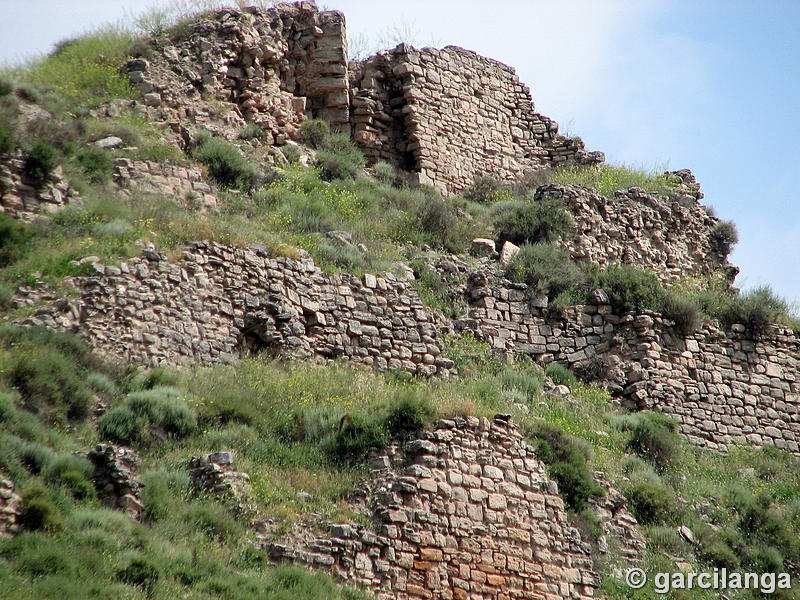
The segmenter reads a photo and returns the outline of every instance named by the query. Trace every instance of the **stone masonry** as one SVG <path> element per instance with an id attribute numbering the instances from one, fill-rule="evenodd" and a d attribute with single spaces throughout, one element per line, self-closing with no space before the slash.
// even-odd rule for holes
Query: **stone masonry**
<path id="1" fill-rule="evenodd" d="M 800 342 L 789 329 L 773 326 L 762 337 L 754 338 L 747 334 L 743 325 L 734 325 L 726 332 L 710 322 L 685 338 L 677 334 L 669 321 L 654 313 L 616 315 L 602 291 L 594 291 L 588 304 L 572 307 L 562 313 L 548 310 L 547 296 L 530 293 L 526 286 L 504 280 L 499 272 L 486 271 L 472 274 L 467 281 L 468 313 L 456 325 L 488 342 L 500 352 L 523 352 L 544 363 L 559 362 L 580 373 L 600 380 L 628 400 L 632 408 L 656 410 L 677 418 L 682 431 L 693 443 L 724 451 L 731 444 L 772 445 L 800 455 L 800 382 L 797 377 L 800 366 Z"/>
<path id="2" fill-rule="evenodd" d="M 555 483 L 548 479 L 544 466 L 507 416 L 498 415 L 493 421 L 471 417 L 439 421 L 435 429 L 406 444 L 404 449 L 379 456 L 370 506 L 378 531 L 360 525 L 331 524 L 330 535 L 309 540 L 304 536 L 266 543 L 272 558 L 326 568 L 352 582 L 375 591 L 380 599 L 405 600 L 434 598 L 448 600 L 483 600 L 591 598 L 599 580 L 593 569 L 591 546 L 581 541 L 579 532 L 570 525 Z"/>
<path id="3" fill-rule="evenodd" d="M 396 369 L 426 375 L 448 376 L 453 362 L 441 355 L 436 329 L 413 288 L 390 273 L 384 276 L 323 273 L 310 259 L 270 258 L 264 247 L 237 248 L 210 242 L 190 244 L 180 263 L 167 262 L 165 254 L 146 249 L 142 257 L 116 267 L 93 264 L 98 276 L 73 278 L 80 296 L 77 300 L 57 302 L 36 312 L 25 324 L 77 331 L 101 352 L 127 360 L 150 364 L 208 364 L 228 362 L 242 351 L 264 351 L 294 357 L 344 357 L 379 370 Z"/>
<path id="4" fill-rule="evenodd" d="M 15 155 L 0 156 L 0 213 L 6 213 L 21 221 L 32 222 L 44 215 L 60 209 L 70 203 L 77 204 L 81 202 L 80 196 L 76 190 L 70 186 L 64 177 L 63 169 L 59 166 L 42 182 L 35 181 L 24 173 L 25 158 L 21 152 Z"/>
<path id="5" fill-rule="evenodd" d="M 94 468 L 93 479 L 100 499 L 106 504 L 120 510 L 137 519 L 143 508 L 141 501 L 141 490 L 143 485 L 139 480 L 136 473 L 141 465 L 141 459 L 132 449 L 108 444 L 99 444 L 88 453 L 87 458 Z"/>
<path id="6" fill-rule="evenodd" d="M 20 508 L 21 497 L 15 492 L 14 485 L 12 481 L 0 476 L 0 538 L 16 533 L 20 527 L 18 523 Z"/>
<path id="7" fill-rule="evenodd" d="M 629 264 L 649 269 L 666 284 L 687 276 L 711 276 L 718 274 L 732 281 L 739 269 L 728 263 L 726 256 L 713 249 L 711 235 L 714 225 L 720 220 L 708 214 L 705 208 L 691 197 L 682 201 L 654 197 L 637 188 L 617 192 L 613 198 L 606 198 L 588 187 L 552 185 L 539 186 L 535 193 L 535 201 L 559 199 L 572 216 L 575 224 L 573 235 L 560 242 L 576 262 L 594 264 L 604 268 L 613 263 Z"/>
<path id="8" fill-rule="evenodd" d="M 585 151 L 581 139 L 559 136 L 557 123 L 535 112 L 529 89 L 522 84 L 512 68 L 459 47 L 449 46 L 441 50 L 426 48 L 419 50 L 402 43 L 392 50 L 382 52 L 352 68 L 353 137 L 370 161 L 385 160 L 414 173 L 419 183 L 437 187 L 446 194 L 458 192 L 470 185 L 476 175 L 489 175 L 502 181 L 511 181 L 527 171 L 565 164 L 592 164 L 604 161 L 602 153 Z"/>
<path id="9" fill-rule="evenodd" d="M 207 183 L 201 168 L 189 165 L 181 165 L 123 158 L 115 159 L 112 175 L 114 182 L 124 190 L 130 191 L 137 190 L 145 193 L 165 195 L 180 201 L 193 202 L 199 208 L 212 209 L 218 206 L 218 200 L 214 189 Z"/>

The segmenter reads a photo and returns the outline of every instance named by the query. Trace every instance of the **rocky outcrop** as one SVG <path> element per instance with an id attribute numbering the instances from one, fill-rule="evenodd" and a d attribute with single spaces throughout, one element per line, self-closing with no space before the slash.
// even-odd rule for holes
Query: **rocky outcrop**
<path id="1" fill-rule="evenodd" d="M 459 47 L 449 46 L 441 50 L 426 48 L 418 50 L 404 43 L 392 50 L 381 52 L 354 67 L 352 76 L 353 136 L 370 161 L 385 160 L 413 172 L 418 183 L 435 186 L 446 194 L 458 192 L 470 185 L 476 175 L 488 175 L 503 181 L 512 181 L 528 171 L 565 164 L 592 164 L 604 161 L 603 153 L 586 151 L 581 140 L 558 135 L 558 124 L 534 111 L 529 89 L 521 83 L 511 67 Z"/>
<path id="2" fill-rule="evenodd" d="M 141 490 L 143 485 L 139 480 L 136 473 L 141 465 L 141 460 L 137 454 L 129 448 L 116 446 L 109 444 L 99 444 L 87 454 L 87 458 L 94 467 L 93 479 L 100 500 L 110 507 L 121 510 L 132 517 L 137 518 L 143 508 L 141 501 Z"/>
<path id="3" fill-rule="evenodd" d="M 72 301 L 60 301 L 39 310 L 23 323 L 75 331 L 103 353 L 146 364 L 211 364 L 230 361 L 243 352 L 267 352 L 282 356 L 335 358 L 340 357 L 381 370 L 394 369 L 425 375 L 448 376 L 452 361 L 442 356 L 435 328 L 415 289 L 389 272 L 383 276 L 323 273 L 310 259 L 270 258 L 265 248 L 257 245 L 244 249 L 208 242 L 189 245 L 180 263 L 168 262 L 164 254 L 147 249 L 142 256 L 118 267 L 93 263 L 97 276 L 73 278 L 80 297 Z"/>
<path id="4" fill-rule="evenodd" d="M 545 469 L 508 417 L 499 415 L 493 420 L 470 417 L 439 421 L 435 429 L 400 447 L 396 445 L 375 460 L 375 478 L 368 492 L 369 503 L 377 530 L 349 524 L 331 524 L 329 536 L 308 538 L 307 532 L 299 532 L 265 544 L 274 560 L 289 560 L 327 569 L 375 592 L 379 598 L 403 600 L 429 598 L 457 599 L 590 598 L 599 581 L 592 564 L 591 548 L 570 525 L 555 483 L 548 479 Z"/>
<path id="5" fill-rule="evenodd" d="M 21 497 L 15 491 L 13 482 L 0 476 L 0 538 L 17 533 L 19 529 L 19 518 Z"/>
<path id="6" fill-rule="evenodd" d="M 220 451 L 197 457 L 192 457 L 189 464 L 189 476 L 196 489 L 210 493 L 215 499 L 231 504 L 235 512 L 240 516 L 248 517 L 255 514 L 255 507 L 249 486 L 249 477 L 247 473 L 240 472 L 233 467 L 233 453 L 228 451 Z"/>
<path id="7" fill-rule="evenodd" d="M 218 199 L 213 188 L 205 180 L 203 171 L 198 166 L 180 165 L 162 162 L 117 158 L 114 163 L 112 175 L 114 181 L 123 191 L 137 191 L 145 193 L 162 195 L 197 209 L 215 209 L 218 204 Z"/>

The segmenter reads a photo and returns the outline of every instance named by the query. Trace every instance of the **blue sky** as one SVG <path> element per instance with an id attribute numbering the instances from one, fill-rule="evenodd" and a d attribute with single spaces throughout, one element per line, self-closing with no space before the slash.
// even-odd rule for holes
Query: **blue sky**
<path id="1" fill-rule="evenodd" d="M 523 82 L 531 87 L 537 110 L 557 120 L 568 133 L 582 136 L 589 149 L 605 151 L 608 161 L 649 168 L 666 164 L 672 169 L 691 168 L 706 194 L 704 202 L 715 207 L 718 216 L 735 221 L 741 238 L 731 260 L 742 269 L 737 284 L 744 288 L 767 284 L 791 301 L 800 301 L 800 192 L 800 2 L 772 0 L 702 2 L 597 0 L 564 2 L 513 1 L 509 2 L 406 0 L 402 2 L 377 2 L 373 0 L 328 0 L 322 5 L 345 12 L 352 47 L 371 50 L 405 36 L 416 45 L 459 45 L 514 66 Z M 51 49 L 55 42 L 109 21 L 127 18 L 153 3 L 125 0 L 34 0 L 24 3 L 13 0 L 0 0 L 0 61 L 13 61 Z"/>

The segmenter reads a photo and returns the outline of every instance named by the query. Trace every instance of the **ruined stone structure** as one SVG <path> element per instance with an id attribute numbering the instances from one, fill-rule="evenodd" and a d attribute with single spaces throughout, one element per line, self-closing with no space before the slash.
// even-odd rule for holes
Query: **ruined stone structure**
<path id="1" fill-rule="evenodd" d="M 773 445 L 800 454 L 800 385 L 797 374 L 800 363 L 800 342 L 789 329 L 771 326 L 766 334 L 756 339 L 746 333 L 744 326 L 735 324 L 729 331 L 722 331 L 712 323 L 705 323 L 699 330 L 685 338 L 675 332 L 669 321 L 654 313 L 616 315 L 603 292 L 593 292 L 590 304 L 573 307 L 561 314 L 548 312 L 546 296 L 531 293 L 524 284 L 511 283 L 495 271 L 470 275 L 467 294 L 470 306 L 467 316 L 456 324 L 464 330 L 470 331 L 502 352 L 523 352 L 544 363 L 556 361 L 588 376 L 601 379 L 612 389 L 629 399 L 633 408 L 656 410 L 675 417 L 686 435 L 696 444 L 725 451 L 729 444 Z"/>
<path id="2" fill-rule="evenodd" d="M 99 444 L 87 454 L 87 458 L 94 468 L 92 478 L 101 501 L 113 508 L 121 510 L 132 517 L 137 519 L 143 508 L 141 501 L 141 490 L 143 486 L 136 473 L 141 465 L 141 458 L 130 448 L 115 446 L 111 444 Z"/>
<path id="3" fill-rule="evenodd" d="M 332 525 L 328 536 L 305 541 L 288 539 L 266 543 L 272 557 L 327 568 L 351 581 L 375 591 L 381 599 L 405 600 L 429 598 L 503 600 L 529 598 L 591 598 L 599 580 L 593 570 L 590 544 L 582 543 L 579 532 L 570 525 L 555 483 L 548 478 L 543 465 L 506 415 L 492 419 L 470 417 L 439 421 L 434 430 L 380 457 L 370 503 L 373 517 L 380 523 L 377 533 L 360 525 Z"/>
<path id="4" fill-rule="evenodd" d="M 226 9 L 209 12 L 188 27 L 185 32 L 171 34 L 164 49 L 154 49 L 150 58 L 141 58 L 130 61 L 126 68 L 131 81 L 143 94 L 143 101 L 153 115 L 173 126 L 188 142 L 197 126 L 202 126 L 234 138 L 247 121 L 255 123 L 264 129 L 268 145 L 283 145 L 287 139 L 296 138 L 298 125 L 308 117 L 323 118 L 339 130 L 349 131 L 347 52 L 344 17 L 337 11 L 319 11 L 313 2 L 301 2 L 294 4 L 282 4 L 266 10 L 252 7 L 241 10 Z"/>
<path id="5" fill-rule="evenodd" d="M 19 526 L 18 521 L 19 517 L 21 497 L 15 492 L 14 483 L 4 477 L 0 477 L 0 538 L 14 534 L 19 530 Z"/>
<path id="6" fill-rule="evenodd" d="M 233 453 L 228 451 L 220 451 L 197 457 L 192 457 L 189 464 L 189 473 L 191 481 L 197 490 L 208 492 L 216 499 L 231 504 L 236 513 L 241 517 L 248 517 L 254 515 L 256 510 L 249 485 L 249 475 L 235 469 L 233 465 Z"/>
<path id="7" fill-rule="evenodd" d="M 613 263 L 629 264 L 649 269 L 665 283 L 687 276 L 710 276 L 718 274 L 732 281 L 739 269 L 727 263 L 727 257 L 714 247 L 711 239 L 713 226 L 720 221 L 693 199 L 681 201 L 654 197 L 637 188 L 617 192 L 613 198 L 607 198 L 590 189 L 575 186 L 545 185 L 536 189 L 535 200 L 540 201 L 555 198 L 561 200 L 572 216 L 575 226 L 573 235 L 560 242 L 569 252 L 576 262 L 595 264 L 603 268 Z"/>
<path id="8" fill-rule="evenodd" d="M 31 222 L 42 216 L 62 208 L 68 204 L 77 204 L 81 202 L 80 196 L 76 190 L 70 186 L 64 177 L 63 169 L 59 166 L 43 181 L 38 181 L 25 174 L 25 158 L 21 152 L 14 155 L 0 155 L 0 213 L 6 213 L 21 221 Z"/>
<path id="9" fill-rule="evenodd" d="M 390 273 L 383 276 L 366 275 L 362 278 L 347 274 L 325 274 L 308 259 L 270 258 L 266 250 L 256 245 L 245 250 L 210 242 L 190 244 L 180 263 L 169 263 L 164 254 L 145 250 L 144 255 L 118 267 L 95 264 L 97 276 L 73 279 L 81 298 L 41 309 L 24 323 L 76 331 L 103 353 L 146 364 L 211 364 L 230 361 L 241 349 L 302 357 L 342 357 L 379 369 L 400 369 L 415 373 L 447 377 L 453 362 L 441 355 L 436 330 L 413 288 Z"/>
<path id="10" fill-rule="evenodd" d="M 445 195 L 461 191 L 471 183 L 476 175 L 487 175 L 509 182 L 528 171 L 565 164 L 591 164 L 604 161 L 602 153 L 585 151 L 581 139 L 559 136 L 557 123 L 535 112 L 529 89 L 521 83 L 511 67 L 452 45 L 440 50 L 426 48 L 421 50 L 402 44 L 392 50 L 382 52 L 354 68 L 352 78 L 353 138 L 371 161 L 386 160 L 414 173 L 419 183 L 438 187 Z"/>
<path id="11" fill-rule="evenodd" d="M 203 171 L 198 167 L 189 165 L 185 166 L 159 162 L 118 158 L 114 163 L 112 175 L 114 182 L 124 190 L 162 195 L 179 201 L 188 202 L 197 208 L 214 209 L 219 203 L 213 187 L 205 182 Z"/>

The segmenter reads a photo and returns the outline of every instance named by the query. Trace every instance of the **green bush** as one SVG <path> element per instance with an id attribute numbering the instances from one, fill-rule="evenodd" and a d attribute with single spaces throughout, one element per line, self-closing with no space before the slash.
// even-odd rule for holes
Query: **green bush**
<path id="1" fill-rule="evenodd" d="M 25 159 L 24 172 L 36 180 L 41 181 L 48 177 L 56 166 L 57 152 L 53 146 L 45 142 L 37 142 L 30 151 Z"/>
<path id="2" fill-rule="evenodd" d="M 720 319 L 725 326 L 729 327 L 734 324 L 743 324 L 751 335 L 759 336 L 766 332 L 767 326 L 776 322 L 781 315 L 785 315 L 789 311 L 786 301 L 774 294 L 769 286 L 762 286 L 732 297 L 723 306 L 721 310 Z"/>
<path id="3" fill-rule="evenodd" d="M 546 292 L 551 299 L 564 291 L 580 285 L 586 280 L 582 271 L 572 260 L 567 251 L 551 244 L 544 243 L 524 244 L 506 267 L 506 276 L 511 280 L 525 283 L 538 292 Z"/>
<path id="4" fill-rule="evenodd" d="M 149 593 L 160 578 L 160 570 L 158 565 L 153 559 L 146 557 L 140 556 L 133 559 L 123 568 L 117 572 L 117 578 L 126 584 L 141 587 Z"/>
<path id="5" fill-rule="evenodd" d="M 119 405 L 104 414 L 99 423 L 99 430 L 103 438 L 122 444 L 146 443 L 161 434 L 168 434 L 176 438 L 186 437 L 196 429 L 197 419 L 195 414 L 180 397 L 179 393 L 172 388 L 162 387 L 129 394 Z"/>
<path id="6" fill-rule="evenodd" d="M 7 374 L 9 383 L 19 390 L 28 409 L 39 412 L 51 412 L 53 417 L 59 418 L 63 416 L 73 420 L 81 420 L 87 417 L 92 400 L 92 394 L 87 388 L 75 361 L 56 348 L 36 345 L 28 341 L 15 346 L 15 352 Z"/>
<path id="7" fill-rule="evenodd" d="M 507 188 L 498 181 L 490 177 L 478 175 L 474 179 L 471 185 L 462 194 L 465 199 L 471 202 L 486 204 L 492 204 L 510 198 L 510 194 Z"/>
<path id="8" fill-rule="evenodd" d="M 16 408 L 15 403 L 16 395 L 8 392 L 0 392 L 0 423 L 9 423 L 16 417 Z"/>
<path id="9" fill-rule="evenodd" d="M 678 334 L 685 337 L 696 331 L 700 325 L 701 321 L 700 309 L 696 303 L 691 298 L 668 292 L 663 295 L 659 309 L 663 316 L 674 323 L 673 327 Z"/>
<path id="10" fill-rule="evenodd" d="M 32 226 L 27 225 L 16 220 L 6 213 L 0 213 L 0 269 L 15 262 L 24 256 L 30 247 L 32 239 L 34 238 L 35 230 Z"/>
<path id="11" fill-rule="evenodd" d="M 612 264 L 596 275 L 593 286 L 605 290 L 613 307 L 618 311 L 634 309 L 640 310 L 644 309 L 655 310 L 659 308 L 663 294 L 663 289 L 658 279 L 652 272 L 633 266 Z"/>
<path id="12" fill-rule="evenodd" d="M 403 389 L 396 393 L 390 401 L 388 412 L 385 420 L 385 424 L 392 438 L 407 440 L 419 434 L 425 426 L 429 424 L 435 413 L 434 407 L 429 397 L 417 391 L 409 389 Z"/>
<path id="13" fill-rule="evenodd" d="M 545 374 L 550 377 L 553 382 L 558 385 L 565 385 L 570 387 L 576 383 L 577 379 L 574 373 L 570 369 L 563 365 L 553 362 L 546 367 Z"/>
<path id="14" fill-rule="evenodd" d="M 355 413 L 342 420 L 337 431 L 326 440 L 323 440 L 323 448 L 330 457 L 341 462 L 355 462 L 362 461 L 367 458 L 370 450 L 383 448 L 390 442 L 390 434 L 381 419 L 371 416 Z"/>
<path id="15" fill-rule="evenodd" d="M 716 539 L 707 546 L 702 547 L 698 553 L 700 559 L 718 568 L 726 568 L 732 571 L 737 569 L 740 564 L 737 554 L 724 541 Z"/>
<path id="16" fill-rule="evenodd" d="M 0 97 L 6 96 L 12 93 L 13 89 L 13 85 L 9 82 L 2 78 L 0 78 Z"/>
<path id="17" fill-rule="evenodd" d="M 645 525 L 663 523 L 671 513 L 673 505 L 673 491 L 656 477 L 643 477 L 634 481 L 625 489 L 625 494 L 632 512 L 641 523 Z"/>
<path id="18" fill-rule="evenodd" d="M 539 422 L 533 426 L 528 436 L 539 458 L 547 465 L 550 476 L 558 483 L 560 495 L 571 510 L 580 511 L 586 506 L 588 497 L 592 495 L 604 495 L 605 491 L 595 482 L 587 463 L 591 456 L 591 449 L 587 442 L 564 432 L 560 427 L 549 423 Z"/>
<path id="19" fill-rule="evenodd" d="M 111 173 L 113 162 L 111 157 L 108 152 L 100 148 L 91 146 L 81 150 L 76 157 L 79 165 L 90 181 L 97 183 L 107 180 Z"/>
<path id="20" fill-rule="evenodd" d="M 23 491 L 20 507 L 19 522 L 22 528 L 31 531 L 46 530 L 55 531 L 63 528 L 64 522 L 61 512 L 50 498 L 46 488 L 39 486 L 32 486 Z"/>
<path id="21" fill-rule="evenodd" d="M 379 161 L 373 165 L 373 169 L 376 179 L 387 185 L 394 185 L 397 180 L 397 172 L 394 166 L 387 162 Z"/>
<path id="22" fill-rule="evenodd" d="M 500 202 L 493 207 L 492 214 L 498 237 L 501 241 L 509 241 L 518 245 L 542 242 L 551 242 L 569 235 L 575 226 L 570 213 L 565 209 L 561 200 L 557 198 L 549 198 L 541 201 L 517 200 Z"/>
<path id="23" fill-rule="evenodd" d="M 257 139 L 262 140 L 266 138 L 266 133 L 262 127 L 254 123 L 248 123 L 239 134 L 239 138 L 244 140 L 248 140 Z"/>
<path id="24" fill-rule="evenodd" d="M 221 186 L 231 188 L 237 188 L 247 191 L 252 189 L 258 185 L 261 175 L 257 167 L 246 158 L 242 154 L 238 148 L 223 139 L 205 133 L 198 136 L 193 153 L 194 158 L 208 168 L 210 176 Z"/>
<path id="25" fill-rule="evenodd" d="M 730 221 L 720 221 L 715 224 L 709 236 L 709 241 L 712 251 L 716 252 L 724 256 L 729 255 L 733 247 L 738 241 L 738 233 L 735 224 Z"/>
<path id="26" fill-rule="evenodd" d="M 317 151 L 316 163 L 321 169 L 321 177 L 326 181 L 356 179 L 361 173 L 364 167 L 365 161 L 363 154 L 350 140 L 348 136 L 341 134 L 330 135 L 330 140 L 328 146 L 321 148 Z"/>
<path id="27" fill-rule="evenodd" d="M 16 135 L 14 129 L 6 123 L 0 123 L 0 155 L 12 152 L 16 147 Z"/>
<path id="28" fill-rule="evenodd" d="M 88 480 L 85 474 L 76 470 L 69 470 L 60 474 L 59 478 L 59 482 L 66 486 L 69 490 L 73 497 L 79 500 L 87 500 L 95 497 L 95 488 L 92 482 Z"/>
<path id="29" fill-rule="evenodd" d="M 665 470 L 676 463 L 679 458 L 682 441 L 678 433 L 677 423 L 668 416 L 649 411 L 645 411 L 629 416 L 623 423 L 623 429 L 629 431 L 631 435 L 627 447 L 661 471 Z"/>
<path id="30" fill-rule="evenodd" d="M 653 195 L 668 195 L 676 190 L 676 184 L 666 174 L 655 169 L 648 171 L 623 164 L 619 165 L 602 164 L 594 166 L 579 166 L 559 168 L 554 170 L 550 173 L 550 180 L 555 183 L 568 184 L 594 188 L 603 196 L 612 197 L 615 191 L 638 187 Z"/>
<path id="31" fill-rule="evenodd" d="M 327 148 L 330 144 L 330 129 L 329 125 L 326 121 L 319 119 L 311 119 L 303 122 L 300 127 L 300 135 L 302 143 L 314 149 L 322 149 Z"/>
<path id="32" fill-rule="evenodd" d="M 212 503 L 193 503 L 184 516 L 185 523 L 202 532 L 209 537 L 221 540 L 235 538 L 242 533 L 242 527 L 232 514 L 223 507 Z"/>

